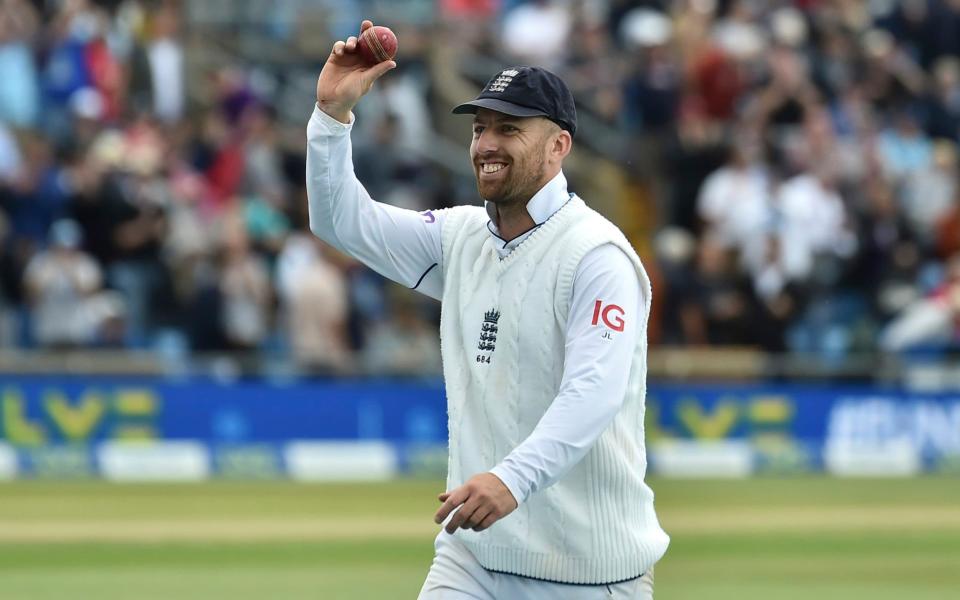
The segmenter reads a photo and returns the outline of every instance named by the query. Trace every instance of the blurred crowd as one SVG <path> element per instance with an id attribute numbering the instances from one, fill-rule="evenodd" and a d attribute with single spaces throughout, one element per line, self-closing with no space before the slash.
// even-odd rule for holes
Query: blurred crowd
<path id="1" fill-rule="evenodd" d="M 296 125 L 281 124 L 272 94 L 258 92 L 251 73 L 236 62 L 209 71 L 201 99 L 191 99 L 184 4 L 173 2 L 121 2 L 0 0 L 0 343 L 6 347 L 66 349 L 96 347 L 151 349 L 172 357 L 226 351 L 249 357 L 267 355 L 288 359 L 307 372 L 437 373 L 440 353 L 431 322 L 436 311 L 316 239 L 308 232 L 304 174 L 305 128 L 312 100 L 305 96 Z M 375 177 L 393 177 L 401 165 L 364 160 L 363 142 L 358 145 L 358 162 Z M 390 122 L 374 128 L 373 135 L 390 135 Z"/>
<path id="2" fill-rule="evenodd" d="M 457 54 L 509 64 L 539 64 L 558 71 L 571 84 L 582 111 L 630 138 L 627 154 L 603 159 L 642 177 L 656 220 L 648 265 L 655 279 L 655 344 L 732 345 L 842 357 L 859 352 L 955 349 L 960 325 L 960 204 L 957 145 L 960 140 L 960 3 L 956 0 L 660 0 L 341 0 L 275 0 L 268 25 L 245 24 L 282 45 L 314 79 L 333 39 L 342 38 L 361 17 L 382 15 L 401 34 L 401 64 L 361 106 L 353 140 L 357 173 L 376 199 L 420 210 L 477 200 L 468 176 L 449 164 L 450 148 L 465 150 L 467 139 L 445 140 L 437 133 L 442 106 L 433 58 L 450 50 L 430 40 L 458 40 Z M 259 3 L 143 0 L 0 0 L 0 346 L 32 348 L 147 348 L 175 354 L 229 351 L 281 357 L 311 372 L 438 373 L 437 305 L 392 284 L 312 237 L 307 228 L 303 133 L 312 101 L 308 85 L 291 103 L 292 83 L 253 56 L 233 56 L 212 68 L 191 69 L 209 34 L 197 21 Z M 238 29 L 213 28 L 226 37 Z"/>
<path id="3" fill-rule="evenodd" d="M 957 146 L 960 122 L 960 2 L 932 0 L 889 2 L 836 0 L 799 2 L 695 1 L 631 8 L 618 26 L 625 42 L 640 46 L 638 58 L 627 78 L 622 114 L 637 113 L 623 123 L 655 138 L 650 148 L 662 180 L 657 256 L 665 289 L 662 315 L 663 341 L 676 343 L 754 345 L 772 351 L 788 350 L 839 359 L 857 353 L 948 350 L 956 347 L 960 322 L 960 204 L 958 193 Z"/>

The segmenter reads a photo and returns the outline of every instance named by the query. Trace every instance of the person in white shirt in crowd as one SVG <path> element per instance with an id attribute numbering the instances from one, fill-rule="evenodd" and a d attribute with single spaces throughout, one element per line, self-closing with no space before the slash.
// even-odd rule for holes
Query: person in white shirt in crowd
<path id="1" fill-rule="evenodd" d="M 167 4 L 150 13 L 148 36 L 143 45 L 135 48 L 130 61 L 130 88 L 131 102 L 139 110 L 148 110 L 164 124 L 175 124 L 184 116 L 187 105 L 186 90 L 185 55 L 180 33 L 180 17 L 177 9 Z"/>
<path id="2" fill-rule="evenodd" d="M 169 8 L 159 10 L 155 16 L 153 38 L 147 48 L 147 52 L 153 85 L 154 114 L 165 122 L 174 122 L 182 117 L 186 103 L 185 92 L 184 55 L 182 46 L 176 35 L 179 25 L 177 13 Z"/>
<path id="3" fill-rule="evenodd" d="M 727 247 L 740 250 L 755 236 L 755 232 L 764 228 L 769 219 L 771 186 L 769 170 L 763 160 L 761 142 L 755 136 L 741 135 L 732 142 L 728 163 L 709 175 L 704 182 L 697 199 L 697 212 L 704 224 L 704 235 L 713 238 Z"/>
<path id="4" fill-rule="evenodd" d="M 434 519 L 445 526 L 435 541 L 436 555 L 420 593 L 420 599 L 510 599 L 653 598 L 653 566 L 665 553 L 669 540 L 657 521 L 651 489 L 644 482 L 646 467 L 643 427 L 650 283 L 639 258 L 622 233 L 568 190 L 561 165 L 571 150 L 577 122 L 573 98 L 564 82 L 544 69 L 514 66 L 495 75 L 475 100 L 458 106 L 453 112 L 474 114 L 470 156 L 483 206 L 416 212 L 374 202 L 354 174 L 351 158 L 352 109 L 379 77 L 397 65 L 391 60 L 368 67 L 358 53 L 356 37 L 336 42 L 317 82 L 317 104 L 308 126 L 307 179 L 311 232 L 391 279 L 441 301 L 441 350 L 448 403 L 450 456 L 447 486 Z M 373 26 L 364 20 L 361 31 Z"/>
<path id="5" fill-rule="evenodd" d="M 50 248 L 35 255 L 27 265 L 24 277 L 25 290 L 30 303 L 34 340 L 39 346 L 62 348 L 83 346 L 106 341 L 107 326 L 124 318 L 124 303 L 117 293 L 102 290 L 103 278 L 101 270 L 94 258 L 80 249 L 82 235 L 80 227 L 73 220 L 61 219 L 50 226 Z"/>
<path id="6" fill-rule="evenodd" d="M 506 53 L 516 59 L 538 65 L 555 67 L 561 65 L 570 44 L 570 34 L 573 29 L 573 15 L 570 8 L 566 3 L 555 0 L 534 0 L 517 6 L 504 15 L 501 36 Z"/>
<path id="7" fill-rule="evenodd" d="M 778 225 L 781 249 L 787 271 L 794 279 L 801 280 L 811 276 L 817 258 L 831 256 L 843 259 L 851 257 L 857 249 L 857 241 L 841 197 L 836 189 L 834 169 L 832 165 L 821 163 L 809 172 L 801 173 L 787 180 L 778 188 L 775 199 L 776 221 Z"/>

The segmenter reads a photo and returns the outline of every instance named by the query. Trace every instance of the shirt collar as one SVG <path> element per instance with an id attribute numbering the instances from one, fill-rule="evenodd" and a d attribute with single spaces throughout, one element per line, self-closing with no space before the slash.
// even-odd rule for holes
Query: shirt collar
<path id="1" fill-rule="evenodd" d="M 565 204 L 569 197 L 567 189 L 567 180 L 561 170 L 557 175 L 548 182 L 527 202 L 526 209 L 536 226 L 544 222 Z M 495 204 L 485 200 L 485 208 L 490 219 L 488 228 L 492 234 L 502 240 L 499 236 L 499 231 L 497 224 Z"/>

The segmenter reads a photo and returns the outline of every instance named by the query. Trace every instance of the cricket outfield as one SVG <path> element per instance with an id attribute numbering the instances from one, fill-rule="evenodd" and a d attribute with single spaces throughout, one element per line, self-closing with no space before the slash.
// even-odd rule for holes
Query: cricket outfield
<path id="1" fill-rule="evenodd" d="M 78 598 L 104 600 L 129 599 L 398 599 L 415 598 L 432 556 L 432 539 L 438 529 L 431 521 L 443 483 L 431 481 L 401 481 L 384 484 L 307 485 L 282 482 L 149 485 L 38 481 L 0 484 L 0 599 L 35 600 Z M 956 597 L 960 588 L 960 478 L 944 476 L 897 480 L 866 480 L 811 477 L 725 481 L 652 480 L 661 520 L 673 539 L 668 555 L 656 568 L 657 600 L 702 599 L 943 599 Z"/>

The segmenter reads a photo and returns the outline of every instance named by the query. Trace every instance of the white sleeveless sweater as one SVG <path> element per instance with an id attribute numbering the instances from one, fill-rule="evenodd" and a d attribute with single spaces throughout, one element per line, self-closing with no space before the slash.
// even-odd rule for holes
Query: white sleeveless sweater
<path id="1" fill-rule="evenodd" d="M 608 242 L 619 246 L 634 263 L 646 302 L 623 407 L 587 455 L 556 484 L 533 494 L 515 511 L 482 533 L 458 530 L 457 534 L 486 569 L 565 583 L 598 584 L 628 580 L 642 575 L 663 555 L 670 540 L 660 527 L 653 509 L 653 492 L 643 483 L 646 467 L 643 428 L 646 369 L 646 324 L 651 297 L 649 280 L 637 255 L 618 228 L 574 197 L 501 261 L 487 229 L 488 215 L 479 207 L 458 207 L 448 211 L 442 235 L 444 284 L 441 324 L 441 344 L 448 402 L 449 457 L 447 489 L 454 489 L 475 474 L 489 471 L 530 434 L 559 391 L 564 363 L 565 328 L 577 266 L 589 251 Z"/>

